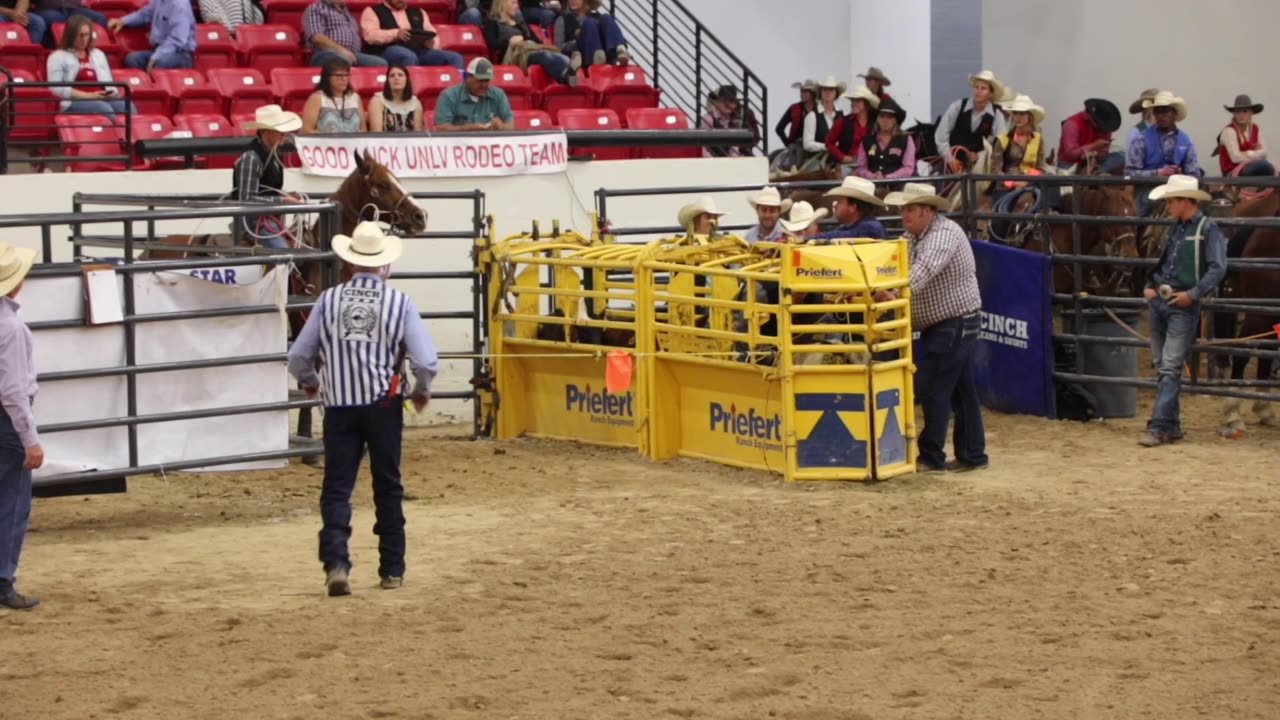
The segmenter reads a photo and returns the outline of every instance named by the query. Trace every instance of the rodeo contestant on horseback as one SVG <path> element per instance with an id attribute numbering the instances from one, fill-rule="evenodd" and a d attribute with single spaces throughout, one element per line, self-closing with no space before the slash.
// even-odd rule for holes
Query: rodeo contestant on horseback
<path id="1" fill-rule="evenodd" d="M 850 110 L 848 114 L 836 117 L 825 139 L 826 148 L 831 157 L 840 164 L 844 175 L 849 175 L 855 170 L 859 151 L 863 140 L 867 135 L 875 133 L 875 115 L 881 100 L 865 86 L 859 86 L 851 91 L 843 93 L 841 97 L 850 99 Z"/>
<path id="2" fill-rule="evenodd" d="M 1120 128 L 1122 120 L 1119 110 L 1114 104 L 1104 99 L 1091 98 L 1084 101 L 1084 110 L 1069 117 L 1062 122 L 1057 162 L 1060 168 L 1069 168 L 1076 165 L 1083 165 L 1093 158 L 1095 174 L 1111 174 L 1124 167 L 1124 153 L 1110 151 L 1114 132 Z"/>
<path id="3" fill-rule="evenodd" d="M 972 88 L 972 97 L 954 101 L 942 115 L 935 131 L 935 140 L 940 156 L 945 160 L 948 172 L 959 173 L 964 171 L 964 163 L 957 158 L 951 158 L 952 147 L 963 147 L 975 156 L 983 150 L 983 140 L 989 140 L 1006 132 L 1007 124 L 1005 117 L 995 106 L 994 101 L 1002 96 L 1005 88 L 991 71 L 983 70 L 969 77 Z"/>
<path id="4" fill-rule="evenodd" d="M 1239 166 L 1238 176 L 1275 176 L 1275 168 L 1267 159 L 1267 149 L 1259 128 L 1253 121 L 1255 116 L 1263 111 L 1263 105 L 1252 101 L 1249 95 L 1238 95 L 1233 104 L 1223 107 L 1234 116 L 1232 120 L 1220 133 L 1214 154 L 1219 156 L 1220 166 L 1223 176 L 1231 176 Z"/>
<path id="5" fill-rule="evenodd" d="M 905 178 L 913 176 L 916 171 L 916 153 L 914 139 L 901 129 L 907 113 L 889 96 L 882 97 L 878 110 L 876 132 L 867 134 L 860 146 L 855 174 L 866 179 Z"/>
<path id="6" fill-rule="evenodd" d="M 1151 201 L 1165 200 L 1169 216 L 1177 221 L 1168 231 L 1158 264 L 1148 277 L 1144 292 L 1150 311 L 1150 337 L 1152 361 L 1157 371 L 1156 399 L 1146 432 L 1139 441 L 1140 446 L 1150 447 L 1175 442 L 1183 437 L 1180 422 L 1179 396 L 1183 369 L 1189 349 L 1195 340 L 1200 300 L 1218 287 L 1225 275 L 1227 267 L 1226 242 L 1218 226 L 1200 210 L 1199 202 L 1211 200 L 1210 195 L 1200 189 L 1197 177 L 1174 175 L 1151 192 Z"/>
<path id="7" fill-rule="evenodd" d="M 1126 166 L 1125 171 L 1127 175 L 1145 177 L 1183 175 L 1198 177 L 1203 175 L 1194 143 L 1186 132 L 1177 127 L 1176 123 L 1185 120 L 1188 115 L 1186 101 L 1170 92 L 1162 90 L 1151 98 L 1143 101 L 1143 107 L 1153 110 L 1154 124 L 1132 137 L 1126 152 Z M 1138 216 L 1147 216 L 1151 211 L 1150 187 L 1136 189 L 1136 197 Z"/>
<path id="8" fill-rule="evenodd" d="M 827 148 L 826 141 L 831 129 L 844 114 L 836 108 L 837 99 L 847 88 L 845 83 L 837 81 L 833 76 L 829 75 L 817 83 L 819 98 L 818 105 L 804 117 L 800 150 L 797 154 L 797 167 L 800 172 L 811 171 L 834 166 L 834 162 Z"/>
<path id="9" fill-rule="evenodd" d="M 255 110 L 255 120 L 244 124 L 244 129 L 257 131 L 249 148 L 236 161 L 233 172 L 233 191 L 240 202 L 263 201 L 275 203 L 302 204 L 302 198 L 296 193 L 283 194 L 284 170 L 279 154 L 279 149 L 287 138 L 287 134 L 295 132 L 302 127 L 302 120 L 297 114 L 283 110 L 279 105 L 266 105 Z M 255 218 L 245 217 L 241 219 L 241 229 L 263 247 L 281 249 L 290 247 L 285 237 L 283 220 L 278 216 L 260 216 Z"/>
<path id="10" fill-rule="evenodd" d="M 319 393 L 325 407 L 323 430 L 325 464 L 321 500 L 323 527 L 319 535 L 319 556 L 324 566 L 329 596 L 350 594 L 348 543 L 351 532 L 351 495 L 366 446 L 369 452 L 376 514 L 375 534 L 379 535 L 379 574 L 383 590 L 401 587 L 405 568 L 405 524 L 400 470 L 404 380 L 400 369 L 407 353 L 416 381 L 411 397 L 416 410 L 422 411 L 430 399 L 430 385 L 437 372 L 437 352 L 411 298 L 386 284 L 390 266 L 403 252 L 399 237 L 385 235 L 376 222 L 361 222 L 350 237 L 336 234 L 332 241 L 333 250 L 354 271 L 351 280 L 324 291 L 288 355 L 288 368 L 312 397 Z"/>

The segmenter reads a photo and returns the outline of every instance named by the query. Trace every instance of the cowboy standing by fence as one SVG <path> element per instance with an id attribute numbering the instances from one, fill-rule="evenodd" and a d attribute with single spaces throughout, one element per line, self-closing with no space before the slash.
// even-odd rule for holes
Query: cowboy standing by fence
<path id="1" fill-rule="evenodd" d="M 15 300 L 34 261 L 36 251 L 0 244 L 0 403 L 3 407 L 0 413 L 0 606 L 16 609 L 32 609 L 40 603 L 38 599 L 20 594 L 15 587 L 17 569 L 31 510 L 32 490 L 32 471 L 43 464 L 44 454 L 37 435 L 32 406 L 37 390 L 31 331 L 18 316 L 19 305 Z"/>
<path id="2" fill-rule="evenodd" d="M 1200 300 L 1218 287 L 1226 273 L 1226 241 L 1218 226 L 1200 210 L 1199 202 L 1211 200 L 1210 194 L 1199 189 L 1197 178 L 1174 174 L 1164 184 L 1153 189 L 1150 196 L 1152 201 L 1166 200 L 1167 214 L 1177 222 L 1169 229 L 1158 264 L 1148 277 L 1144 293 L 1150 309 L 1150 337 L 1152 362 L 1157 371 L 1157 392 L 1151 418 L 1139 444 L 1149 447 L 1175 442 L 1183 437 L 1180 422 L 1179 400 L 1181 380 L 1186 357 L 1196 336 Z"/>
<path id="3" fill-rule="evenodd" d="M 352 509 L 350 499 L 365 448 L 369 451 L 376 516 L 374 531 L 379 537 L 379 574 L 383 590 L 401 587 L 405 568 L 405 524 L 400 470 L 404 383 L 401 370 L 406 352 L 417 382 L 410 397 L 419 412 L 429 401 L 431 383 L 437 372 L 437 352 L 410 297 L 386 284 L 390 266 L 402 253 L 401 238 L 385 235 L 376 222 L 361 222 L 351 236 L 335 235 L 332 249 L 354 270 L 351 280 L 323 292 L 289 354 L 288 368 L 310 395 L 320 394 L 325 408 L 323 431 L 325 463 L 321 502 L 323 526 L 319 536 L 319 556 L 324 565 L 329 596 L 350 594 L 348 545 Z"/>

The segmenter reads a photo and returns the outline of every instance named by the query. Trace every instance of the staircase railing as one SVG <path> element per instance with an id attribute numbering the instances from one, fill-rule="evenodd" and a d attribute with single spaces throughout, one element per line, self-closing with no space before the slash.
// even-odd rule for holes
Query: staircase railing
<path id="1" fill-rule="evenodd" d="M 685 110 L 695 127 L 707 112 L 708 94 L 727 84 L 738 89 L 745 110 L 754 114 L 759 121 L 761 139 L 755 147 L 767 156 L 769 150 L 768 93 L 764 82 L 678 0 L 609 0 L 609 10 L 617 19 L 629 41 L 629 49 L 633 58 L 648 70 L 654 85 L 662 90 L 663 104 Z"/>

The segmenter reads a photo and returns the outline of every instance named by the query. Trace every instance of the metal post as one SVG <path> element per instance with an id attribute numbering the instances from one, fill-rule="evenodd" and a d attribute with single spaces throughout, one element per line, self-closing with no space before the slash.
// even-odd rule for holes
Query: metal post
<path id="1" fill-rule="evenodd" d="M 660 49 L 659 28 L 659 17 L 658 0 L 651 0 L 651 23 L 653 35 L 652 66 L 653 85 L 661 88 L 659 71 L 660 67 L 659 56 Z"/>
<path id="2" fill-rule="evenodd" d="M 483 353 L 487 342 L 486 322 L 487 318 L 485 311 L 487 294 L 486 277 L 479 264 L 478 252 L 473 252 L 472 309 L 472 374 L 474 379 L 484 377 L 485 370 Z M 483 193 L 478 189 L 474 191 L 472 204 L 473 212 L 473 248 L 478 248 L 483 232 Z M 482 418 L 480 388 L 473 384 L 472 391 L 473 417 L 473 438 L 480 438 Z"/>
<path id="3" fill-rule="evenodd" d="M 761 124 L 761 132 L 763 139 L 765 157 L 769 155 L 770 136 L 771 137 L 768 111 L 769 107 L 768 100 L 768 86 L 761 82 L 762 101 Z"/>
<path id="4" fill-rule="evenodd" d="M 42 262 L 47 263 L 53 262 L 52 253 L 53 255 L 51 228 L 50 224 L 41 224 L 42 251 Z"/>
<path id="5" fill-rule="evenodd" d="M 598 232 L 603 236 L 608 228 L 607 211 L 607 203 L 608 193 L 607 189 L 601 188 L 595 191 L 597 215 L 597 220 Z"/>
<path id="6" fill-rule="evenodd" d="M 129 372 L 126 377 L 127 416 L 132 420 L 127 426 L 129 465 L 133 467 L 139 466 L 137 428 L 137 423 L 132 421 L 137 415 L 137 373 Z M 124 325 L 125 343 L 125 366 L 132 369 L 136 364 L 136 325 L 130 320 L 126 320 Z M 130 319 L 136 312 L 135 301 L 135 273 L 126 273 L 124 285 L 124 315 Z M 131 222 L 124 221 L 124 245 L 125 263 L 133 264 L 133 231 Z"/>
<path id="7" fill-rule="evenodd" d="M 693 101 L 694 104 L 690 113 L 690 118 L 698 118 L 701 114 L 699 111 L 702 100 L 702 27 L 699 22 L 694 28 L 695 34 L 695 70 L 694 74 L 695 90 Z"/>
<path id="8" fill-rule="evenodd" d="M 3 108 L 0 112 L 0 174 L 7 174 L 8 168 L 8 154 L 10 119 L 13 109 L 12 77 L 10 75 L 3 89 L 3 95 L 0 95 L 0 104 Z"/>
<path id="9" fill-rule="evenodd" d="M 1084 335 L 1084 320 L 1081 296 L 1083 289 L 1083 268 L 1079 260 L 1073 260 L 1072 265 L 1072 272 L 1073 294 L 1072 300 L 1073 332 L 1077 335 Z M 1072 254 L 1078 258 L 1082 253 L 1082 240 L 1080 223 L 1073 221 L 1071 225 L 1072 237 Z M 1080 186 L 1074 180 L 1070 186 L 1072 190 L 1072 215 L 1081 215 L 1082 209 Z M 1077 341 L 1075 345 L 1075 369 L 1078 374 L 1084 374 L 1084 345 Z"/>

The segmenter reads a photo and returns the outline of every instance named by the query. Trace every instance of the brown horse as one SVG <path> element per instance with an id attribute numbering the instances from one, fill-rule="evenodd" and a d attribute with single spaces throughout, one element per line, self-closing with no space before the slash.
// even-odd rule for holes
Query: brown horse
<path id="1" fill-rule="evenodd" d="M 1101 225 L 1080 223 L 1081 254 L 1121 258 L 1138 258 L 1137 227 L 1129 225 Z M 1080 193 L 1080 214 L 1099 217 L 1136 217 L 1136 205 L 1132 194 L 1124 188 L 1115 186 L 1082 186 L 1074 191 Z M 1084 288 L 1087 292 L 1105 295 L 1125 295 L 1131 292 L 1132 268 L 1104 270 L 1097 266 L 1085 266 Z M 1049 234 L 1054 254 L 1073 254 L 1074 243 L 1071 224 L 1055 224 L 1050 226 Z M 1068 293 L 1073 291 L 1073 268 L 1068 264 L 1054 265 L 1054 292 Z M 1024 248 L 1035 251 L 1046 251 L 1045 233 L 1042 227 L 1030 232 Z M 1063 205 L 1069 211 L 1074 207 L 1071 200 L 1064 198 Z"/>

